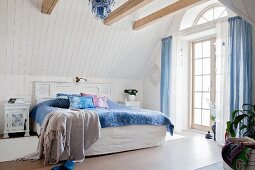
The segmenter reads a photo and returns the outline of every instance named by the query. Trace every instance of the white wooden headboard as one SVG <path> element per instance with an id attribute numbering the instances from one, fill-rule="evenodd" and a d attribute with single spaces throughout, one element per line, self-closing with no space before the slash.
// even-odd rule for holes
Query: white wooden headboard
<path id="1" fill-rule="evenodd" d="M 102 95 L 106 96 L 110 99 L 112 99 L 111 88 L 111 84 L 99 84 L 80 82 L 79 83 L 73 82 L 35 82 L 35 103 L 39 103 L 46 100 L 50 99 L 55 98 L 57 93 L 80 94 L 78 93 L 82 92 L 90 94 Z"/>

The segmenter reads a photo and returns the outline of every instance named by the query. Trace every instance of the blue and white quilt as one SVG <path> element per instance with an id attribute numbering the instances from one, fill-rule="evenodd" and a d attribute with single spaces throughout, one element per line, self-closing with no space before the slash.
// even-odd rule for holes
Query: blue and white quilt
<path id="1" fill-rule="evenodd" d="M 171 122 L 163 113 L 156 111 L 141 109 L 130 108 L 122 105 L 120 105 L 109 100 L 108 102 L 109 108 L 110 109 L 98 108 L 92 108 L 87 110 L 92 110 L 98 113 L 102 129 L 103 128 L 112 127 L 116 127 L 134 125 L 166 125 L 168 130 L 172 135 L 173 133 L 174 126 Z M 50 104 L 51 104 L 53 100 L 49 100 L 36 105 L 30 113 L 30 118 L 37 123 L 41 124 L 42 126 L 43 121 L 47 114 L 61 108 L 51 107 L 50 108 Z"/>

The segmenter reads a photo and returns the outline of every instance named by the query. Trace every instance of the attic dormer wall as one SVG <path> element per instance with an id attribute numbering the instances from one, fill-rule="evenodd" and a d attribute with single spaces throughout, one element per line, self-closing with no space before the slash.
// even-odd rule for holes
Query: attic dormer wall
<path id="1" fill-rule="evenodd" d="M 144 88 L 144 107 L 149 109 L 156 110 L 160 111 L 160 88 L 161 60 L 161 39 L 159 39 L 156 45 L 152 56 L 153 56 L 151 61 L 149 65 L 148 66 L 146 74 L 144 77 L 143 90 Z M 169 26 L 167 30 L 162 38 L 169 36 L 177 32 L 178 32 L 181 21 L 184 14 L 184 12 L 180 13 L 174 17 Z"/>
<path id="2" fill-rule="evenodd" d="M 144 107 L 156 110 L 160 110 L 160 72 L 161 66 L 160 68 L 161 46 L 161 42 L 159 39 L 158 42 L 155 48 L 151 62 L 144 77 Z M 232 10 L 239 15 L 255 26 L 255 9 L 255 1 L 253 0 L 248 0 L 246 1 L 242 0 L 238 1 L 226 0 L 218 0 L 222 3 L 227 7 Z M 177 15 L 169 28 L 167 34 L 166 32 L 165 36 L 168 36 L 179 31 L 179 27 L 176 27 L 176 25 L 179 26 L 182 19 L 183 14 L 180 14 L 178 19 L 178 15 Z M 255 65 L 255 43 L 253 43 L 253 62 Z M 255 32 L 253 27 L 253 42 L 255 42 Z M 253 90 L 253 101 L 255 104 L 255 90 Z M 253 76 L 253 82 L 254 86 L 252 87 L 255 87 L 255 73 Z M 255 68 L 253 66 L 253 72 L 255 72 Z"/>

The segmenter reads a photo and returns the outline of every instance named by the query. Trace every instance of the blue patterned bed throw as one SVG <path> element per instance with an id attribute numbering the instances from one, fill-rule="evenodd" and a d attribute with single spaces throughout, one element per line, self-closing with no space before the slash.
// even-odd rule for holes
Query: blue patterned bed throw
<path id="1" fill-rule="evenodd" d="M 172 135 L 174 127 L 170 120 L 163 113 L 156 111 L 141 109 L 130 108 L 113 102 L 109 100 L 108 102 L 109 106 L 110 109 L 96 108 L 92 108 L 87 110 L 92 110 L 98 113 L 102 129 L 103 128 L 112 127 L 116 127 L 134 125 L 166 125 L 168 130 Z M 50 103 L 51 104 L 53 100 L 49 100 L 36 105 L 30 113 L 30 118 L 41 125 L 46 115 L 55 110 L 61 108 L 50 107 Z"/>

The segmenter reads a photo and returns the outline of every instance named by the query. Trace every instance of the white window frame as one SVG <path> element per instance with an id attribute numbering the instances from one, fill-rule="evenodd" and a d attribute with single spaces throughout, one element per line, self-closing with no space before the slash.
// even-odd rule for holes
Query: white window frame
<path id="1" fill-rule="evenodd" d="M 221 17 L 220 17 L 216 19 L 211 20 L 213 21 L 209 21 L 201 24 L 197 24 L 197 23 L 201 17 L 203 17 L 204 14 L 209 10 L 213 8 L 217 7 L 221 6 L 219 7 L 224 7 L 228 15 L 226 16 L 228 16 L 229 14 L 227 9 L 226 8 L 226 7 L 219 3 L 215 3 L 215 4 L 210 5 L 203 10 L 199 13 L 194 21 L 193 26 L 201 25 L 209 22 L 216 21 L 222 18 L 227 17 L 225 16 Z"/>
<path id="2" fill-rule="evenodd" d="M 194 124 L 194 108 L 195 110 L 194 103 L 194 93 L 195 95 L 194 83 L 195 71 L 194 73 L 195 66 L 195 62 L 194 64 L 195 58 L 195 56 L 194 51 L 195 53 L 194 46 L 195 44 L 201 42 L 208 41 L 208 39 L 211 43 L 211 49 L 210 60 L 211 58 L 210 64 L 211 74 L 210 72 L 211 78 L 211 83 L 210 96 L 210 100 L 214 103 L 215 101 L 215 97 L 216 93 L 215 88 L 216 78 L 215 80 L 216 73 L 215 66 L 216 62 L 215 49 L 216 51 L 215 46 L 213 43 L 215 43 L 216 39 L 215 37 L 210 37 L 212 38 L 207 38 L 197 41 L 193 41 L 192 44 L 192 76 L 191 80 L 192 82 L 192 86 L 191 95 L 192 93 L 191 109 L 192 113 L 191 118 L 191 128 L 194 129 L 205 131 L 209 131 L 211 128 L 212 123 L 210 120 L 210 125 L 208 126 Z"/>

